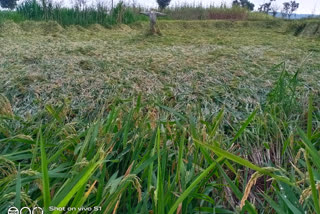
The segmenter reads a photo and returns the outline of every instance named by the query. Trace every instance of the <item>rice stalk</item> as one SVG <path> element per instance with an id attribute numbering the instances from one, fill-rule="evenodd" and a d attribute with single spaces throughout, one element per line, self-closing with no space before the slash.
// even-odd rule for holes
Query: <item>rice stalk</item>
<path id="1" fill-rule="evenodd" d="M 0 115 L 9 116 L 13 116 L 12 106 L 11 105 L 7 97 L 2 94 L 0 94 Z"/>

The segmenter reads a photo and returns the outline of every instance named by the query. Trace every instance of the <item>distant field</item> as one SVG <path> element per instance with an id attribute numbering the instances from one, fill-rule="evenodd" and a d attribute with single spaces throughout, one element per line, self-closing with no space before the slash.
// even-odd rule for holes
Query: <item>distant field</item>
<path id="1" fill-rule="evenodd" d="M 156 214 L 215 213 L 320 213 L 319 195 L 320 181 L 320 41 L 316 31 L 318 24 L 276 20 L 254 21 L 170 21 L 160 20 L 159 25 L 162 35 L 151 36 L 147 34 L 148 22 L 139 22 L 129 25 L 116 25 L 108 30 L 97 24 L 86 28 L 78 26 L 62 27 L 55 22 L 37 22 L 27 21 L 16 23 L 9 21 L 0 24 L 0 212 L 6 213 L 10 206 L 23 207 L 41 207 L 55 214 L 63 213 L 54 207 L 86 208 L 86 211 L 69 213 L 93 213 L 89 209 L 96 209 L 98 213 L 152 213 Z"/>

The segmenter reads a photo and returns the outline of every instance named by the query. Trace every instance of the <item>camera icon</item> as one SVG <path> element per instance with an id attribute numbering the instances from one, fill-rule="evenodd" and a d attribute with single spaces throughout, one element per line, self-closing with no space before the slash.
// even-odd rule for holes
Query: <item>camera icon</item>
<path id="1" fill-rule="evenodd" d="M 10 207 L 8 210 L 7 214 L 21 214 L 26 212 L 22 212 L 26 210 L 28 214 L 43 214 L 43 209 L 40 207 L 35 207 L 31 210 L 30 208 L 26 207 L 22 207 L 20 210 L 16 207 Z"/>
<path id="2" fill-rule="evenodd" d="M 8 210 L 8 214 L 19 214 L 20 212 L 18 208 L 14 207 L 10 207 Z"/>

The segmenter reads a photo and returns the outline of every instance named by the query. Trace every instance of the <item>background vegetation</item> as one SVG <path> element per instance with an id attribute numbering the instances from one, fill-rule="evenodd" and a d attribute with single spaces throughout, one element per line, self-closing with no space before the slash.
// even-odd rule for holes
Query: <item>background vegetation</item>
<path id="1" fill-rule="evenodd" d="M 51 3 L 44 8 L 40 4 L 36 2 L 36 0 L 27 1 L 21 5 L 17 9 L 17 13 L 26 19 L 30 20 L 34 20 L 38 21 L 47 20 L 55 21 L 64 26 L 72 25 L 76 25 L 87 26 L 94 24 L 99 24 L 106 27 L 109 27 L 116 24 L 129 24 L 134 22 L 143 20 L 147 20 L 147 18 L 139 14 L 139 8 L 127 7 L 122 3 L 120 3 L 114 8 L 110 9 L 110 10 L 102 5 L 99 5 L 95 8 L 86 7 L 84 8 L 77 7 L 71 8 L 62 8 L 59 6 L 53 6 Z"/>
<path id="2" fill-rule="evenodd" d="M 106 27 L 109 27 L 116 24 L 130 24 L 139 21 L 146 21 L 148 18 L 138 13 L 146 9 L 132 5 L 127 5 L 120 3 L 114 7 L 107 5 L 98 4 L 90 7 L 79 3 L 70 8 L 64 8 L 57 4 L 53 4 L 49 2 L 45 3 L 41 3 L 35 0 L 28 0 L 17 6 L 16 11 L 0 11 L 0 21 L 11 20 L 17 22 L 25 20 L 46 21 L 55 21 L 63 26 L 75 25 L 88 26 L 92 24 L 99 24 Z M 164 7 L 163 10 L 168 16 L 162 19 L 185 20 L 206 20 L 210 19 L 237 20 L 258 20 L 271 19 L 270 15 L 249 11 L 247 5 L 249 3 L 243 2 L 245 3 L 234 3 L 234 7 L 228 7 L 224 4 L 217 6 L 212 5 L 212 6 L 205 8 L 201 5 L 187 4 L 171 7 Z"/>
<path id="3" fill-rule="evenodd" d="M 0 11 L 0 22 L 7 20 L 12 20 L 16 22 L 20 22 L 24 20 L 47 21 L 55 21 L 63 26 L 78 25 L 85 27 L 94 24 L 99 24 L 105 27 L 109 27 L 118 24 L 129 24 L 141 21 L 146 21 L 148 17 L 138 14 L 146 9 L 133 4 L 128 4 L 120 3 L 115 6 L 111 5 L 106 5 L 99 3 L 97 5 L 87 6 L 85 1 L 79 0 L 71 7 L 65 8 L 58 4 L 47 1 L 27 0 L 17 6 L 15 0 L 1 0 L 5 4 L 14 5 L 16 11 Z M 253 11 L 254 6 L 250 1 L 244 0 L 239 1 L 237 0 L 233 1 L 232 6 L 227 8 L 226 4 L 216 5 L 212 5 L 208 7 L 204 7 L 200 4 L 182 4 L 173 6 L 169 6 L 170 1 L 159 1 L 160 8 L 168 15 L 159 19 L 182 20 L 234 20 L 270 20 L 282 13 L 282 18 L 290 18 L 300 5 L 294 1 L 286 2 L 283 6 L 282 10 L 275 0 L 259 5 L 257 13 Z"/>

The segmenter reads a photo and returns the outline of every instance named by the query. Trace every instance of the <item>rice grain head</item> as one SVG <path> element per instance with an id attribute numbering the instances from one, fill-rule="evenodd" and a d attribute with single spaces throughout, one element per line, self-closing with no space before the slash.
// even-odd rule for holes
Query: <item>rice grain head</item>
<path id="1" fill-rule="evenodd" d="M 9 101 L 6 96 L 5 96 L 2 94 L 0 94 L 0 115 L 11 116 L 13 116 L 13 113 L 11 105 Z"/>
<path id="2" fill-rule="evenodd" d="M 241 210 L 245 204 L 245 202 L 249 196 L 250 193 L 252 188 L 256 183 L 259 178 L 263 176 L 264 176 L 264 174 L 260 172 L 255 172 L 251 177 L 245 189 L 245 191 L 241 200 L 240 205 Z M 279 169 L 272 167 L 264 167 L 263 169 L 271 173 L 277 171 L 279 171 Z"/>
<path id="3" fill-rule="evenodd" d="M 312 193 L 311 186 L 308 187 L 308 188 L 303 191 L 300 197 L 299 202 L 301 204 L 303 204 L 305 200 L 309 198 L 310 197 Z M 320 194 L 320 184 L 319 182 L 316 184 L 316 188 Z"/>
<path id="4" fill-rule="evenodd" d="M 241 200 L 240 206 L 241 210 L 245 204 L 245 202 L 247 199 L 250 193 L 252 188 L 256 183 L 259 177 L 260 179 L 260 177 L 264 175 L 258 172 L 255 172 L 251 177 L 245 189 L 245 191 Z"/>

